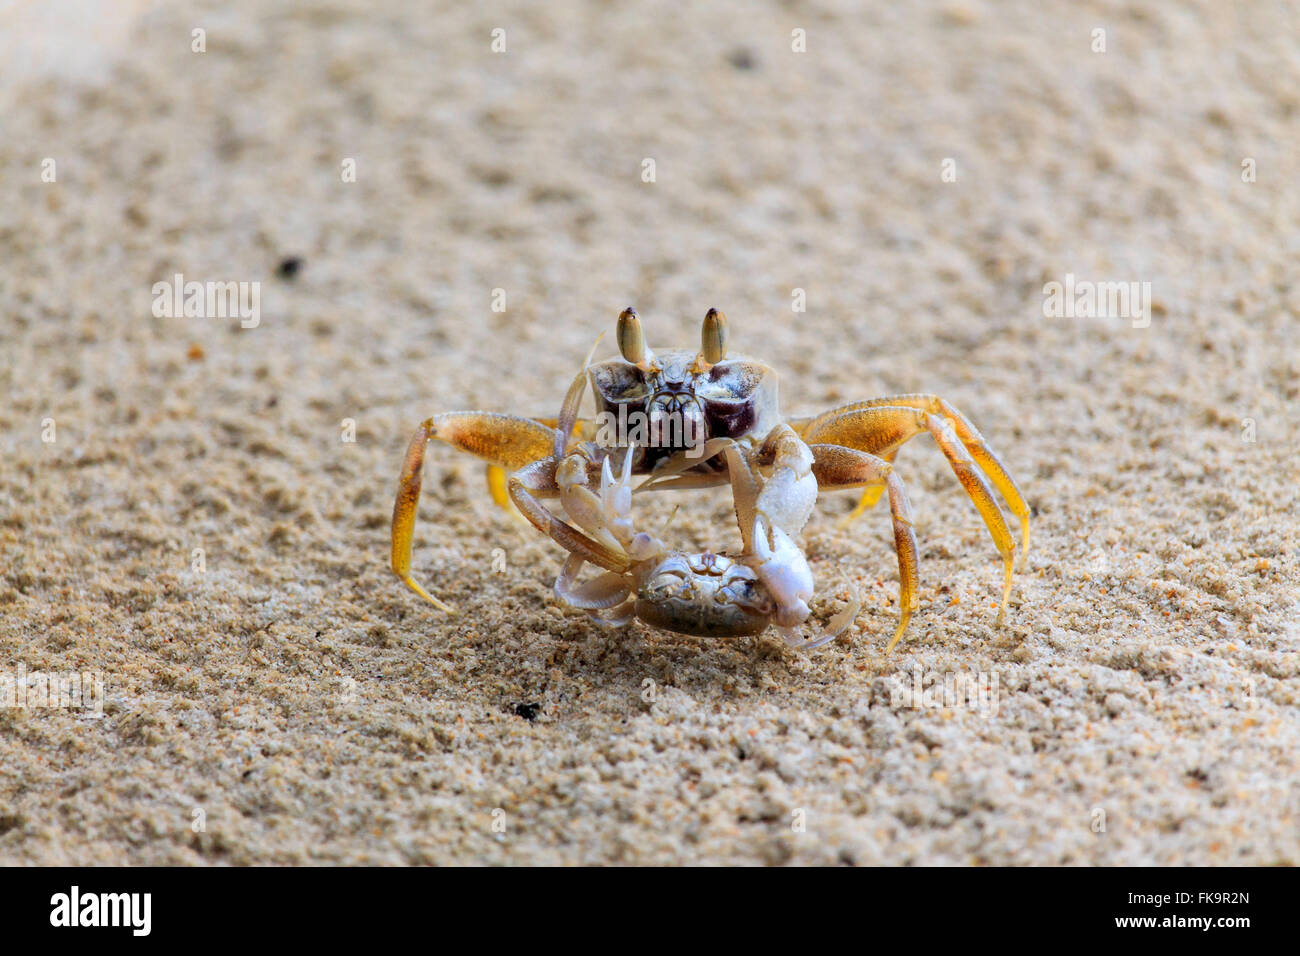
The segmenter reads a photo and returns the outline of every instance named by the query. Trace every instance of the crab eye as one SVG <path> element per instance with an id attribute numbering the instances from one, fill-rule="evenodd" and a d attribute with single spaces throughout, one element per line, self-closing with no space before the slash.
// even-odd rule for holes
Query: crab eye
<path id="1" fill-rule="evenodd" d="M 725 314 L 712 307 L 705 316 L 701 334 L 702 346 L 702 351 L 705 361 L 711 364 L 718 364 L 725 358 L 727 339 L 727 322 Z"/>
<path id="2" fill-rule="evenodd" d="M 647 360 L 647 352 L 644 334 L 640 320 L 635 310 L 629 307 L 619 315 L 617 335 L 620 352 L 625 360 L 633 364 L 641 365 Z"/>
<path id="3" fill-rule="evenodd" d="M 605 409 L 612 405 L 642 402 L 649 394 L 642 370 L 635 366 L 614 361 L 593 366 L 590 371 L 591 378 L 601 409 Z"/>

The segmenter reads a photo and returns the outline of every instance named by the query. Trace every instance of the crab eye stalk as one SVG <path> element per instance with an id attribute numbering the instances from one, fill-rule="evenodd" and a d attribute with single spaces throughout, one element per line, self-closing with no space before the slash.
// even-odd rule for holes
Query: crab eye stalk
<path id="1" fill-rule="evenodd" d="M 619 349 L 624 359 L 632 364 L 644 365 L 648 356 L 643 329 L 639 318 L 635 310 L 629 307 L 619 315 L 617 333 Z"/>
<path id="2" fill-rule="evenodd" d="M 725 358 L 727 341 L 727 322 L 725 314 L 715 308 L 711 308 L 706 315 L 703 323 L 701 335 L 703 358 L 710 364 L 717 364 Z"/>

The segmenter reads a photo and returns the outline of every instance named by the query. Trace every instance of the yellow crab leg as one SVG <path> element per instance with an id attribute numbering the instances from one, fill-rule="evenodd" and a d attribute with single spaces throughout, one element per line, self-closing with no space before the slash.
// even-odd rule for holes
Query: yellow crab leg
<path id="1" fill-rule="evenodd" d="M 947 420 L 966 450 L 997 489 L 1013 514 L 1019 519 L 1022 533 L 1021 561 L 1027 556 L 1030 541 L 1029 508 L 1020 489 L 999 457 L 972 423 L 946 400 L 935 394 L 906 394 L 862 401 L 832 409 L 807 422 L 799 429 L 806 441 L 830 440 L 874 453 L 891 461 L 898 447 L 922 429 L 910 432 L 861 430 L 858 441 L 824 438 L 826 426 L 843 416 L 883 407 L 918 409 Z M 867 492 L 849 519 L 853 519 L 875 503 L 881 493 L 877 491 L 868 503 Z M 858 422 L 876 424 L 881 420 L 857 418 Z M 843 434 L 844 429 L 836 428 L 835 434 Z M 880 443 L 887 434 L 887 444 Z"/>
<path id="2" fill-rule="evenodd" d="M 854 510 L 837 521 L 837 528 L 844 529 L 851 525 L 867 511 L 876 505 L 886 490 L 886 485 L 883 483 L 867 484 Z M 895 450 L 879 456 L 881 460 L 892 463 L 897 451 Z"/>
<path id="3" fill-rule="evenodd" d="M 505 510 L 510 510 L 511 504 L 508 494 L 506 473 L 505 469 L 496 464 L 488 463 L 486 467 L 486 480 L 489 492 L 495 504 Z"/>
<path id="4" fill-rule="evenodd" d="M 408 587 L 446 613 L 455 613 L 454 609 L 430 594 L 415 581 L 410 574 L 414 526 L 416 521 L 427 442 L 438 439 L 486 460 L 497 467 L 515 470 L 546 456 L 553 443 L 553 431 L 537 422 L 513 416 L 481 412 L 453 412 L 433 416 L 420 424 L 410 440 L 405 457 L 393 511 L 391 541 L 391 566 L 394 572 Z"/>
<path id="5" fill-rule="evenodd" d="M 999 623 L 1003 620 L 1011 589 L 1016 550 L 1013 538 L 992 491 L 972 456 L 960 440 L 951 420 L 913 406 L 873 406 L 869 405 L 814 422 L 805 432 L 804 440 L 810 443 L 832 443 L 877 455 L 895 449 L 915 435 L 928 431 L 947 459 L 953 472 L 980 514 L 1004 562 L 1004 586 L 998 617 Z M 1025 511 L 1023 519 L 1027 530 L 1027 508 L 1018 496 L 1019 507 Z"/>
<path id="6" fill-rule="evenodd" d="M 895 633 L 885 652 L 891 651 L 900 641 L 918 604 L 918 548 L 913 526 L 912 510 L 901 481 L 890 463 L 874 455 L 833 444 L 813 444 L 809 446 L 814 456 L 813 472 L 820 488 L 827 490 L 855 487 L 865 484 L 887 488 L 889 495 L 899 573 L 899 599 L 900 617 Z"/>

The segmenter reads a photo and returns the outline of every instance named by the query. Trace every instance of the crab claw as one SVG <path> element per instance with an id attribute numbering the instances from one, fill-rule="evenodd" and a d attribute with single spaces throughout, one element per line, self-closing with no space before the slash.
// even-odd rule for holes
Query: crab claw
<path id="1" fill-rule="evenodd" d="M 807 602 L 813 595 L 814 585 L 811 570 L 802 552 L 781 528 L 772 526 L 770 543 L 764 527 L 765 517 L 759 514 L 755 520 L 753 539 L 753 551 L 758 563 L 752 568 L 778 605 L 773 621 L 778 627 L 795 628 L 809 617 L 810 611 Z"/>
<path id="2" fill-rule="evenodd" d="M 633 454 L 629 448 L 624 457 L 621 473 L 618 479 L 614 478 L 608 456 L 602 462 L 601 489 L 600 496 L 606 519 L 613 530 L 624 540 L 630 539 L 635 532 L 632 523 L 631 513 L 632 497 L 631 477 Z"/>
<path id="3" fill-rule="evenodd" d="M 602 545 L 616 553 L 623 552 L 622 543 L 611 528 L 612 523 L 605 502 L 587 487 L 587 461 L 581 454 L 573 454 L 566 457 L 556 469 L 556 483 L 559 489 L 562 506 L 569 518 Z M 608 472 L 608 461 L 604 466 Z"/>

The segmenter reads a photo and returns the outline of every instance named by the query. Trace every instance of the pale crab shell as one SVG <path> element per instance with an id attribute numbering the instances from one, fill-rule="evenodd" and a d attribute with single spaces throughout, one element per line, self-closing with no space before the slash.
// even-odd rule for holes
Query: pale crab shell
<path id="1" fill-rule="evenodd" d="M 694 554 L 671 552 L 659 561 L 646 566 L 637 576 L 640 580 L 635 603 L 636 616 L 648 624 L 699 637 L 732 637 L 759 633 L 767 627 L 776 607 L 754 570 L 725 556 L 708 552 Z"/>

